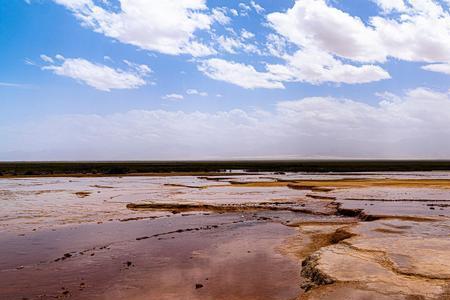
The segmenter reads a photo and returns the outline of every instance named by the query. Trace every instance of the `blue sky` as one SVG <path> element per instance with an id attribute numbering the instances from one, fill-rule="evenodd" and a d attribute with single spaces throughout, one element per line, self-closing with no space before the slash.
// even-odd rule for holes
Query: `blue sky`
<path id="1" fill-rule="evenodd" d="M 361 1 L 339 0 L 222 1 L 190 0 L 145 1 L 131 0 L 13 0 L 0 3 L 0 127 L 0 160 L 149 159 L 308 158 L 374 158 L 450 158 L 449 135 L 450 115 L 450 17 L 448 1 L 416 0 L 365 0 Z"/>

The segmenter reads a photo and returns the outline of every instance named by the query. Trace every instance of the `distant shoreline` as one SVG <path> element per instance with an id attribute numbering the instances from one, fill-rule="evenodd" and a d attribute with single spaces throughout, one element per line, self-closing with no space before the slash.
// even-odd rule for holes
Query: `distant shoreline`
<path id="1" fill-rule="evenodd" d="M 156 173 L 130 173 L 118 174 L 96 173 L 97 174 L 89 173 L 62 173 L 46 174 L 24 175 L 12 175 L 8 174 L 4 175 L 0 175 L 0 179 L 15 178 L 26 178 L 47 177 L 51 178 L 64 177 L 85 178 L 106 177 L 164 177 L 187 176 L 222 176 L 226 177 L 230 176 L 249 175 L 254 173 L 236 173 L 214 172 L 180 172 L 160 173 Z"/>
<path id="2" fill-rule="evenodd" d="M 328 173 L 377 172 L 408 172 L 431 171 L 450 171 L 450 160 L 290 160 L 272 160 L 270 161 L 148 161 L 86 162 L 0 162 L 0 178 L 45 176 L 46 177 L 91 177 L 114 176 L 209 176 L 237 175 L 244 173 L 273 172 L 275 173 L 294 172 L 317 173 Z"/>

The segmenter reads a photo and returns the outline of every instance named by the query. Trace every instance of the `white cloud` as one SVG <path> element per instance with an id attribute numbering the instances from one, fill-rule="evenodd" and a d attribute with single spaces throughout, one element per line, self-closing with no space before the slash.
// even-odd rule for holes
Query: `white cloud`
<path id="1" fill-rule="evenodd" d="M 246 4 L 241 2 L 240 4 L 239 2 L 239 6 L 238 4 L 240 10 L 239 13 L 240 16 L 248 16 L 248 14 L 251 9 L 251 7 L 250 6 Z"/>
<path id="2" fill-rule="evenodd" d="M 410 4 L 413 5 L 409 11 L 396 19 L 379 17 L 373 17 L 371 21 L 384 48 L 387 55 L 399 59 L 407 61 L 428 62 L 450 62 L 450 16 L 448 12 L 441 11 L 441 8 L 431 1 L 425 1 L 410 0 Z M 433 3 L 429 8 L 427 4 L 422 7 L 419 3 Z"/>
<path id="3" fill-rule="evenodd" d="M 247 53 L 262 54 L 261 50 L 255 44 L 249 43 L 245 40 L 249 38 L 249 34 L 245 33 L 239 37 L 232 37 L 220 36 L 217 38 L 217 42 L 222 49 L 227 52 L 232 54 L 236 54 L 237 52 L 242 51 Z"/>
<path id="4" fill-rule="evenodd" d="M 315 84 L 321 84 L 326 82 L 333 83 L 358 84 L 372 82 L 391 78 L 389 73 L 380 67 L 375 65 L 366 65 L 356 66 L 343 63 L 327 53 L 319 50 L 306 49 L 302 51 L 297 51 L 293 56 L 287 55 L 283 56 L 285 64 L 267 64 L 264 71 L 257 71 L 253 66 L 220 59 L 211 59 L 203 61 L 199 64 L 198 69 L 210 78 L 231 83 L 247 89 L 262 88 L 274 89 L 277 88 L 284 88 L 283 82 L 303 82 Z"/>
<path id="5" fill-rule="evenodd" d="M 374 2 L 382 9 L 384 13 L 390 13 L 395 11 L 398 12 L 403 12 L 405 11 L 407 7 L 403 0 L 371 0 Z"/>
<path id="6" fill-rule="evenodd" d="M 253 66 L 215 58 L 203 61 L 199 64 L 198 69 L 210 78 L 227 82 L 249 89 L 260 88 L 264 88 L 275 89 L 284 88 L 283 84 L 271 74 L 267 72 L 258 72 Z"/>
<path id="7" fill-rule="evenodd" d="M 33 66 L 37 66 L 37 64 L 35 62 L 28 58 L 25 58 L 24 61 L 25 64 L 28 65 Z"/>
<path id="8" fill-rule="evenodd" d="M 235 48 L 236 49 L 238 49 L 240 48 L 242 43 L 238 39 L 230 37 L 220 36 L 219 37 L 217 40 L 222 49 L 229 53 L 235 54 L 236 52 Z"/>
<path id="9" fill-rule="evenodd" d="M 266 44 L 268 53 L 284 60 L 283 64 L 268 65 L 268 70 L 281 81 L 298 81 L 319 84 L 325 82 L 348 83 L 366 83 L 390 78 L 389 74 L 377 64 L 385 63 L 389 58 L 393 58 L 408 61 L 432 63 L 422 69 L 448 74 L 450 62 L 450 14 L 447 8 L 435 1 L 427 0 L 370 0 L 378 5 L 383 15 L 370 17 L 366 23 L 359 18 L 332 6 L 331 1 L 321 0 L 297 0 L 292 7 L 285 12 L 276 12 L 268 15 L 267 20 L 277 34 L 268 34 Z M 295 45 L 296 49 L 287 50 L 290 45 Z"/>
<path id="10" fill-rule="evenodd" d="M 374 0 L 383 12 L 397 11 L 397 14 L 370 17 L 367 25 L 359 17 L 353 16 L 332 6 L 326 0 L 297 0 L 292 8 L 282 13 L 278 12 L 269 14 L 267 18 L 272 27 L 291 42 L 302 48 L 316 48 L 342 58 L 360 62 L 384 62 L 390 57 L 407 61 L 430 62 L 450 62 L 450 15 L 448 10 L 435 1 L 427 0 L 414 0 L 396 1 Z"/>
<path id="11" fill-rule="evenodd" d="M 122 61 L 132 69 L 136 70 L 141 76 L 145 76 L 148 75 L 153 72 L 152 71 L 151 69 L 148 65 L 142 64 L 138 64 L 131 62 L 127 60 L 124 60 Z"/>
<path id="12" fill-rule="evenodd" d="M 422 67 L 422 69 L 430 71 L 442 73 L 450 75 L 450 63 L 443 63 L 441 64 L 433 64 L 427 65 Z"/>
<path id="13" fill-rule="evenodd" d="M 58 75 L 71 78 L 102 91 L 109 91 L 113 89 L 133 89 L 143 86 L 147 84 L 145 77 L 151 70 L 145 65 L 137 65 L 129 63 L 131 67 L 130 70 L 126 71 L 109 67 L 105 65 L 93 63 L 87 60 L 80 58 L 65 58 L 59 55 L 58 59 L 60 62 L 55 63 L 42 67 L 43 70 L 49 70 Z"/>
<path id="14" fill-rule="evenodd" d="M 162 99 L 169 100 L 180 100 L 184 99 L 184 96 L 180 94 L 172 93 L 173 94 L 168 94 L 162 97 Z"/>
<path id="15" fill-rule="evenodd" d="M 207 94 L 209 93 L 205 92 L 199 91 L 196 89 L 188 89 L 187 91 L 186 89 L 186 94 L 191 95 L 196 95 L 204 97 L 209 95 Z"/>
<path id="16" fill-rule="evenodd" d="M 31 85 L 27 84 L 18 83 L 4 82 L 0 82 L 0 87 L 16 88 L 27 89 L 32 87 Z"/>
<path id="17" fill-rule="evenodd" d="M 284 13 L 273 13 L 268 15 L 268 20 L 276 31 L 298 46 L 306 48 L 310 47 L 317 48 L 330 53 L 349 59 L 361 61 L 383 61 L 386 55 L 381 45 L 379 38 L 374 29 L 366 26 L 361 20 L 333 7 L 329 6 L 325 0 L 304 0 L 295 2 L 294 6 Z"/>
<path id="18" fill-rule="evenodd" d="M 267 34 L 265 49 L 254 39 L 254 34 L 242 28 L 227 26 L 228 36 L 219 33 L 212 27 L 215 22 L 222 25 L 229 25 L 232 16 L 238 15 L 238 11 L 225 7 L 208 8 L 206 0 L 170 0 L 164 1 L 118 0 L 119 4 L 115 9 L 92 0 L 52 0 L 70 9 L 84 26 L 126 44 L 131 44 L 144 49 L 173 55 L 188 54 L 197 57 L 218 54 L 219 50 L 232 54 L 246 53 L 281 58 L 284 62 L 270 65 L 266 71 L 258 72 L 247 61 L 244 65 L 246 82 L 259 80 L 259 84 L 238 84 L 242 86 L 273 87 L 281 88 L 283 81 L 305 82 L 316 84 L 327 82 L 354 84 L 371 82 L 390 78 L 389 74 L 380 66 L 391 58 L 408 61 L 423 62 L 430 64 L 423 69 L 446 71 L 446 64 L 450 64 L 450 14 L 448 6 L 441 2 L 430 0 L 364 0 L 377 4 L 380 14 L 363 19 L 333 6 L 334 1 L 322 0 L 296 0 L 290 9 L 282 12 L 275 12 L 267 14 L 267 22 L 274 32 Z M 254 0 L 238 3 L 239 14 L 246 15 L 253 10 L 261 14 L 266 10 Z M 227 77 L 226 82 L 237 82 L 219 71 L 203 72 L 212 78 Z M 220 68 L 240 65 L 232 62 L 225 64 L 222 60 Z M 206 70 L 207 63 L 202 63 L 199 69 Z M 311 62 L 300 58 L 312 58 Z M 200 33 L 206 33 L 203 40 Z"/>
<path id="19" fill-rule="evenodd" d="M 202 56 L 216 53 L 213 49 L 199 41 L 195 34 L 198 30 L 209 30 L 211 25 L 215 21 L 226 22 L 226 16 L 222 15 L 219 10 L 215 10 L 211 16 L 207 12 L 206 0 L 150 0 L 146 1 L 138 0 L 120 0 L 120 7 L 119 11 L 108 10 L 96 4 L 91 0 L 53 0 L 57 3 L 62 5 L 71 10 L 84 26 L 104 35 L 118 40 L 123 43 L 130 44 L 143 49 L 174 55 L 186 53 L 195 56 Z"/>
<path id="20" fill-rule="evenodd" d="M 251 10 L 251 7 L 248 5 L 242 2 L 237 6 L 243 10 L 247 11 Z"/>
<path id="21" fill-rule="evenodd" d="M 225 8 L 214 8 L 212 11 L 212 18 L 218 22 L 219 24 L 224 25 L 228 24 L 231 20 L 227 15 L 227 9 Z"/>
<path id="22" fill-rule="evenodd" d="M 50 57 L 46 55 L 42 54 L 41 53 L 40 57 L 43 61 L 48 63 L 52 63 L 55 61 Z"/>
<path id="23" fill-rule="evenodd" d="M 379 66 L 371 65 L 366 65 L 356 66 L 349 64 L 345 64 L 335 58 L 331 55 L 322 51 L 310 49 L 306 49 L 302 51 L 300 50 L 291 56 L 285 55 L 286 64 L 282 65 L 267 65 L 268 71 L 281 81 L 292 81 L 305 82 L 315 84 L 320 84 L 325 82 L 338 83 L 355 84 L 372 82 L 391 78 L 389 74 Z"/>
<path id="24" fill-rule="evenodd" d="M 243 39 L 250 39 L 256 36 L 251 32 L 248 31 L 244 29 L 241 30 L 241 35 Z"/>
<path id="25" fill-rule="evenodd" d="M 286 54 L 287 42 L 285 38 L 279 35 L 270 33 L 272 34 L 267 35 L 266 40 L 267 38 L 266 45 L 267 49 L 270 55 L 280 58 L 284 57 Z"/>
<path id="26" fill-rule="evenodd" d="M 257 13 L 262 14 L 265 10 L 265 9 L 254 1 L 251 1 L 250 4 L 255 10 Z"/>
<path id="27" fill-rule="evenodd" d="M 0 159 L 54 159 L 94 160 L 99 159 L 188 159 L 258 157 L 302 158 L 309 157 L 374 158 L 448 158 L 450 154 L 450 94 L 418 88 L 403 95 L 384 94 L 378 105 L 370 105 L 352 100 L 327 97 L 315 97 L 277 103 L 275 112 L 234 109 L 229 111 L 207 113 L 155 110 L 136 110 L 108 115 L 65 115 L 36 120 L 32 123 L 14 124 L 7 128 L 2 128 L 3 141 L 9 141 L 1 146 Z"/>

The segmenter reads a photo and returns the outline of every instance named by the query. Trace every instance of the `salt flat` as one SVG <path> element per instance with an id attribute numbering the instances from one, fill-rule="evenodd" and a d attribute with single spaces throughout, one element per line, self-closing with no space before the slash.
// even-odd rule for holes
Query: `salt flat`
<path id="1" fill-rule="evenodd" d="M 0 244 L 0 299 L 47 299 L 62 298 L 83 299 L 337 299 L 344 294 L 350 299 L 449 299 L 449 271 L 450 203 L 450 172 L 373 173 L 332 174 L 290 173 L 229 174 L 210 176 L 39 177 L 0 179 Z"/>

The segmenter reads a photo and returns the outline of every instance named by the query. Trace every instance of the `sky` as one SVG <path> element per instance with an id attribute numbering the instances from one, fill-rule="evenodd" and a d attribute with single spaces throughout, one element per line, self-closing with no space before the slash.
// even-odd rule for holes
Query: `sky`
<path id="1" fill-rule="evenodd" d="M 409 159 L 413 158 L 450 159 L 450 0 L 227 0 L 2 0 L 0 4 L 0 160 L 9 161 L 35 160 L 163 160 L 376 158 Z"/>

